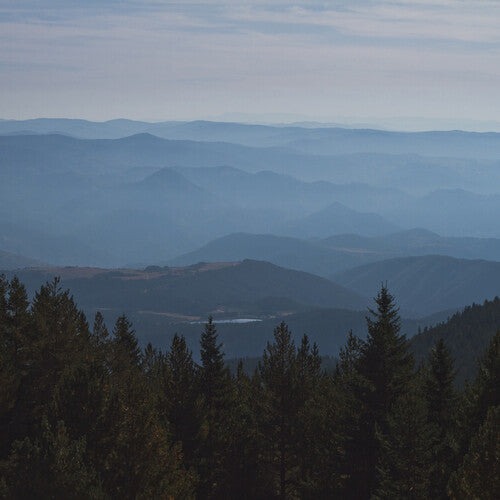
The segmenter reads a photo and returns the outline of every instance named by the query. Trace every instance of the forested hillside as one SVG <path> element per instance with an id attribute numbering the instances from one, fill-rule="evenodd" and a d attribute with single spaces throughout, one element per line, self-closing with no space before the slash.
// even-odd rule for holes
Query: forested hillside
<path id="1" fill-rule="evenodd" d="M 7 252 L 0 250 L 0 270 L 11 270 L 43 265 L 43 263 L 39 261 L 32 259 L 27 258 L 21 255 Z"/>
<path id="2" fill-rule="evenodd" d="M 426 359 L 435 344 L 439 339 L 443 339 L 449 348 L 452 356 L 455 360 L 455 367 L 457 371 L 457 382 L 462 383 L 465 379 L 472 380 L 475 376 L 477 361 L 481 356 L 491 339 L 500 328 L 500 298 L 496 297 L 491 301 L 485 301 L 481 304 L 475 304 L 465 307 L 462 311 L 455 314 L 446 321 L 429 328 L 425 327 L 422 332 L 411 339 L 411 347 L 417 361 Z"/>
<path id="3" fill-rule="evenodd" d="M 46 268 L 30 269 L 7 273 L 8 276 L 18 275 L 27 285 L 30 291 L 36 290 L 41 284 L 55 276 L 60 276 L 65 286 L 71 288 L 81 305 L 87 310 L 111 310 L 118 314 L 124 311 L 140 312 L 193 321 L 203 319 L 211 314 L 220 319 L 231 318 L 266 317 L 282 313 L 291 313 L 315 306 L 360 310 L 366 307 L 367 299 L 328 280 L 311 274 L 282 268 L 266 262 L 246 260 L 239 262 L 199 263 L 191 266 L 175 268 L 152 266 L 142 269 L 58 268 Z"/>
<path id="4" fill-rule="evenodd" d="M 387 282 L 396 295 L 402 310 L 426 315 L 442 310 L 466 306 L 474 302 L 478 303 L 493 299 L 499 292 L 500 270 L 500 262 L 494 261 L 457 259 L 445 256 L 428 255 L 423 256 L 392 259 L 364 265 L 332 276 L 332 280 L 365 296 L 373 296 L 382 282 Z"/>
<path id="5" fill-rule="evenodd" d="M 200 364 L 195 363 L 183 337 L 175 336 L 169 349 L 163 352 L 150 346 L 140 350 L 132 324 L 122 315 L 110 332 L 98 313 L 91 327 L 67 291 L 62 291 L 57 280 L 40 287 L 30 304 L 24 286 L 17 280 L 0 279 L 0 444 L 0 494 L 6 498 L 372 498 L 496 498 L 499 488 L 498 460 L 500 387 L 500 333 L 494 335 L 481 360 L 475 381 L 462 392 L 455 391 L 453 358 L 442 339 L 435 344 L 423 367 L 416 368 L 390 292 L 382 287 L 367 323 L 368 335 L 365 341 L 351 334 L 339 357 L 339 362 L 332 375 L 321 370 L 320 350 L 305 336 L 296 344 L 284 321 L 271 332 L 256 372 L 249 377 L 239 368 L 233 376 L 227 368 L 212 318 L 200 330 Z"/>

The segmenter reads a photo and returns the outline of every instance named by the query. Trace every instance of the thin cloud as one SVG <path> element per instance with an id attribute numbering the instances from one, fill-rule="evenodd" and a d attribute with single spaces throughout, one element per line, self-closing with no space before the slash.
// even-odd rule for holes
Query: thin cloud
<path id="1" fill-rule="evenodd" d="M 500 73 L 500 4 L 484 0 L 470 2 L 455 0 L 418 1 L 298 2 L 292 5 L 287 1 L 185 1 L 176 3 L 155 1 L 49 1 L 45 2 L 3 1 L 0 11 L 0 103 L 5 114 L 20 109 L 25 113 L 51 106 L 59 106 L 61 110 L 82 109 L 100 113 L 126 105 L 121 114 L 164 118 L 174 110 L 177 117 L 196 111 L 199 116 L 258 107 L 281 112 L 299 108 L 309 114 L 327 110 L 333 113 L 366 110 L 364 114 L 406 115 L 423 110 L 422 100 L 426 98 L 431 110 L 443 114 L 455 109 L 464 115 L 475 109 L 482 119 L 499 113 L 498 88 Z"/>

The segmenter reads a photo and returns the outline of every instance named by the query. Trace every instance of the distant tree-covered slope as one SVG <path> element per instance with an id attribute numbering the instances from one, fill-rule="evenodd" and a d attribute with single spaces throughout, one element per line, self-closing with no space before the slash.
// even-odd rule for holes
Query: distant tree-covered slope
<path id="1" fill-rule="evenodd" d="M 297 343 L 304 334 L 308 335 L 312 342 L 316 342 L 320 348 L 322 352 L 330 356 L 337 356 L 340 348 L 346 341 L 350 331 L 364 339 L 366 335 L 366 322 L 367 310 L 357 311 L 334 308 L 313 308 L 306 310 L 253 322 L 243 323 L 217 323 L 217 328 L 220 334 L 224 350 L 229 357 L 261 356 L 261 346 L 271 338 L 269 332 L 283 320 L 290 326 Z M 201 325 L 188 322 L 179 323 L 165 322 L 159 324 L 157 317 L 142 314 L 132 316 L 133 321 L 141 335 L 142 343 L 149 341 L 158 346 L 165 346 L 169 343 L 176 332 L 185 336 L 188 343 L 194 349 L 199 336 Z M 402 319 L 402 329 L 407 336 L 411 337 L 426 326 L 432 326 L 448 317 L 450 313 L 444 312 L 420 319 Z M 104 316 L 110 321 L 114 319 L 113 315 L 104 312 Z"/>
<path id="2" fill-rule="evenodd" d="M 385 187 L 377 187 L 370 184 L 363 184 L 358 182 L 336 183 L 325 181 L 306 182 L 292 176 L 268 170 L 251 173 L 229 166 L 214 167 L 182 168 L 177 169 L 186 179 L 212 192 L 218 196 L 238 206 L 254 208 L 256 206 L 283 210 L 291 215 L 300 216 L 320 210 L 335 202 L 339 202 L 357 211 L 363 212 L 378 211 L 382 209 L 389 209 L 408 200 L 408 194 L 396 189 Z M 266 168 L 273 167 L 266 164 Z"/>
<path id="3" fill-rule="evenodd" d="M 452 257 L 495 260 L 500 259 L 500 239 L 464 238 L 446 238 L 424 229 L 413 229 L 376 237 L 368 237 L 352 234 L 337 235 L 322 239 L 304 239 L 266 234 L 235 233 L 215 239 L 196 250 L 176 257 L 165 263 L 172 266 L 183 265 L 190 265 L 200 261 L 209 262 L 240 261 L 246 259 L 264 260 L 280 266 L 308 272 L 322 276 L 329 276 L 367 263 L 380 261 L 402 256 L 412 256 L 434 254 L 448 255 Z"/>
<path id="4" fill-rule="evenodd" d="M 29 267 L 44 265 L 42 262 L 34 259 L 30 259 L 20 255 L 0 250 L 0 270 L 11 270 Z"/>
<path id="5" fill-rule="evenodd" d="M 266 234 L 235 233 L 216 239 L 195 251 L 176 257 L 166 263 L 170 265 L 189 265 L 199 261 L 212 262 L 237 261 L 247 259 L 264 260 L 280 266 L 325 276 L 381 258 L 371 253 L 345 251 L 341 249 L 334 249 L 322 244 L 321 240 L 310 240 Z"/>
<path id="6" fill-rule="evenodd" d="M 445 322 L 424 330 L 413 338 L 411 342 L 411 347 L 418 362 L 426 359 L 438 339 L 442 338 L 450 350 L 455 360 L 455 367 L 457 371 L 457 382 L 463 382 L 465 378 L 471 380 L 476 376 L 477 366 L 477 361 L 482 355 L 494 334 L 500 330 L 500 298 L 496 297 L 491 301 L 486 301 L 481 304 L 475 304 L 465 307 L 463 311 L 455 314 Z"/>
<path id="7" fill-rule="evenodd" d="M 407 203 L 400 205 L 397 210 L 391 211 L 390 220 L 396 223 L 403 224 L 408 227 L 424 227 L 448 236 L 500 237 L 500 229 L 498 223 L 497 215 L 500 211 L 500 195 L 494 192 L 478 193 L 463 189 L 438 189 L 418 199 L 409 199 Z M 493 188 L 499 185 L 498 181 L 492 179 L 491 184 Z"/>
<path id="8" fill-rule="evenodd" d="M 7 220 L 14 219 L 14 215 L 0 214 L 0 249 L 13 254 L 20 254 L 33 261 L 37 261 L 40 266 L 42 262 L 52 265 L 105 265 L 112 266 L 115 259 L 105 249 L 92 247 L 76 236 L 65 234 L 54 234 L 36 227 L 34 223 L 30 222 L 25 224 Z"/>
<path id="9" fill-rule="evenodd" d="M 400 228 L 377 214 L 360 212 L 353 210 L 338 202 L 335 202 L 330 205 L 293 223 L 284 230 L 286 234 L 299 237 L 326 237 L 333 234 L 342 234 L 350 232 L 370 236 L 388 234 L 396 231 Z"/>
<path id="10" fill-rule="evenodd" d="M 482 302 L 486 299 L 491 299 L 500 293 L 500 262 L 459 259 L 444 256 L 430 255 L 429 256 L 398 258 L 364 265 L 333 276 L 334 281 L 365 296 L 373 296 L 382 282 L 386 282 L 395 295 L 403 312 L 413 311 L 420 314 L 430 314 L 438 311 L 467 305 L 476 302 Z"/>
<path id="11" fill-rule="evenodd" d="M 445 255 L 458 258 L 475 259 L 483 259 L 496 261 L 500 260 L 500 238 L 448 237 L 444 237 L 431 231 L 420 228 L 416 228 L 382 236 L 369 237 L 353 234 L 335 235 L 321 241 L 324 245 L 338 250 L 343 249 L 364 254 L 380 255 L 383 261 L 385 256 L 396 256 Z"/>
<path id="12" fill-rule="evenodd" d="M 47 280 L 59 275 L 62 279 L 63 286 L 70 288 L 79 302 L 86 310 L 101 309 L 129 313 L 133 312 L 152 313 L 160 316 L 188 320 L 204 320 L 210 313 L 218 318 L 265 317 L 281 314 L 288 314 L 312 307 L 333 307 L 358 310 L 364 309 L 368 301 L 358 294 L 328 280 L 308 273 L 286 269 L 266 262 L 246 260 L 242 262 L 207 264 L 202 263 L 184 268 L 165 268 L 153 267 L 142 270 L 112 270 L 85 268 L 50 268 L 21 271 L 17 273 L 30 290 L 34 290 Z"/>

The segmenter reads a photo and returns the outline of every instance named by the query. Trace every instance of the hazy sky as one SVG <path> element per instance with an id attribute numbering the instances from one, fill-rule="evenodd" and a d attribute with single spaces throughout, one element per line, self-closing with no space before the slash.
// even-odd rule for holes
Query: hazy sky
<path id="1" fill-rule="evenodd" d="M 158 0 L 0 0 L 0 118 L 24 118 L 40 116 L 63 116 L 102 120 L 119 117 L 153 120 L 212 117 L 238 112 L 277 117 L 281 114 L 321 120 L 405 117 L 488 120 L 500 120 L 500 0 L 307 1 L 261 0 L 246 2 L 231 0 L 166 2 Z"/>

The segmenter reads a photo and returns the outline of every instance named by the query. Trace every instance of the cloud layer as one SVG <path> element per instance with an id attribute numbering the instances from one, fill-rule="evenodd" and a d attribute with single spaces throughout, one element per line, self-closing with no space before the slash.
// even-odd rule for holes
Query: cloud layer
<path id="1" fill-rule="evenodd" d="M 500 2 L 493 0 L 434 0 L 295 2 L 278 0 L 242 2 L 236 0 L 167 2 L 161 1 L 104 1 L 48 0 L 43 2 L 3 0 L 0 4 L 0 104 L 2 117 L 21 118 L 36 116 L 76 116 L 98 119 L 126 116 L 142 119 L 162 119 L 212 116 L 233 111 L 302 114 L 318 118 L 415 116 L 456 118 L 499 119 L 500 103 Z"/>

